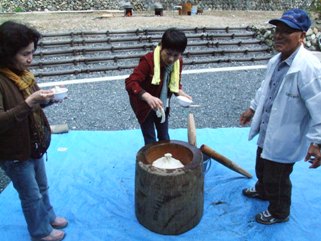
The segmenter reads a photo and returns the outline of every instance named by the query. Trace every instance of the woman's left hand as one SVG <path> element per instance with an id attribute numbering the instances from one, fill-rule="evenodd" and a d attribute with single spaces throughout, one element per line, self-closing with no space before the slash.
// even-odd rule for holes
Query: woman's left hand
<path id="1" fill-rule="evenodd" d="M 192 97 L 186 93 L 181 89 L 180 89 L 178 93 L 178 96 L 183 96 L 191 100 L 192 100 Z"/>

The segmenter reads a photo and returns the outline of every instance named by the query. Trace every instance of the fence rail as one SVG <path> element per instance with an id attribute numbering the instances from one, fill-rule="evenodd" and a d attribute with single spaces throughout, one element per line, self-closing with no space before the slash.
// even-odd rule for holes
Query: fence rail
<path id="1" fill-rule="evenodd" d="M 136 30 L 128 31 L 115 31 L 60 33 L 53 33 L 44 35 L 35 54 L 33 63 L 31 68 L 37 77 L 44 78 L 50 78 L 54 76 L 85 75 L 92 76 L 98 73 L 107 73 L 110 71 L 122 71 L 133 69 L 138 63 L 140 58 L 149 51 L 153 50 L 161 40 L 161 37 L 164 30 L 154 29 Z M 248 27 L 242 28 L 192 28 L 180 29 L 186 33 L 188 40 L 188 45 L 184 54 L 184 65 L 193 68 L 200 65 L 224 64 L 246 62 L 267 61 L 271 56 L 271 48 L 267 46 L 261 41 L 257 39 L 255 31 Z"/>

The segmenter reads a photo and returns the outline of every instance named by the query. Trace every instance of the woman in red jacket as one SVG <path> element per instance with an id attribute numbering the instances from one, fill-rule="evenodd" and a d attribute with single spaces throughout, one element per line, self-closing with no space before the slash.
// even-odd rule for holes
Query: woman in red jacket
<path id="1" fill-rule="evenodd" d="M 139 64 L 134 70 L 132 74 L 125 81 L 127 91 L 129 95 L 130 103 L 140 125 L 144 139 L 145 145 L 156 141 L 155 127 L 157 129 L 157 140 L 169 140 L 168 127 L 169 105 L 169 101 L 172 95 L 184 96 L 190 99 L 193 99 L 183 91 L 181 83 L 182 59 L 182 55 L 187 45 L 187 38 L 183 32 L 174 28 L 170 28 L 165 31 L 162 37 L 161 43 L 156 47 L 154 51 L 147 54 L 141 58 Z"/>

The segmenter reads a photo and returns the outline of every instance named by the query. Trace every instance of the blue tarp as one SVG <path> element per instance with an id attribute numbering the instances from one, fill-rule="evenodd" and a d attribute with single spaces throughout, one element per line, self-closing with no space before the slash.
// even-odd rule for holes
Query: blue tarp
<path id="1" fill-rule="evenodd" d="M 309 164 L 302 161 L 296 164 L 292 176 L 293 190 L 290 222 L 268 226 L 256 223 L 254 219 L 255 214 L 266 209 L 268 204 L 264 201 L 248 199 L 241 195 L 242 188 L 254 185 L 256 178 L 248 179 L 214 161 L 210 169 L 205 176 L 204 205 L 204 214 L 199 224 L 188 232 L 178 235 L 163 235 L 154 233 L 139 224 L 135 216 L 134 203 L 135 160 L 137 151 L 142 147 L 143 141 L 140 130 L 127 130 L 125 131 L 71 131 L 67 134 L 53 135 L 52 143 L 48 153 L 47 172 L 50 185 L 50 197 L 57 214 L 64 216 L 69 219 L 69 225 L 65 230 L 67 234 L 65 241 L 176 241 L 249 240 L 253 241 L 276 240 L 309 240 L 313 241 L 321 240 L 321 229 L 319 223 L 321 211 L 320 169 L 308 169 Z M 255 176 L 254 170 L 256 146 L 256 141 L 247 142 L 248 128 L 223 128 L 219 129 L 197 129 L 197 145 L 205 144 L 227 157 Z M 0 194 L 0 241 L 19 241 L 30 240 L 16 191 L 11 184 Z M 187 141 L 187 129 L 170 129 L 171 139 Z"/>

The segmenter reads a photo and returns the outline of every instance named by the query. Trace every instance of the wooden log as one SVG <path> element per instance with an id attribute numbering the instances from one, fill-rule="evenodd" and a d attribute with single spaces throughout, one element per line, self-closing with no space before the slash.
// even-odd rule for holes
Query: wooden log
<path id="1" fill-rule="evenodd" d="M 201 151 L 205 154 L 209 156 L 218 162 L 232 170 L 241 174 L 249 178 L 252 178 L 252 175 L 233 162 L 229 159 L 222 155 L 218 153 L 209 147 L 203 144 L 200 148 Z"/>
<path id="2" fill-rule="evenodd" d="M 188 126 L 187 125 L 188 133 L 188 142 L 190 145 L 197 146 L 196 139 L 196 128 L 194 116 L 192 113 L 189 113 L 188 118 L 188 124 L 187 122 Z"/>
<path id="3" fill-rule="evenodd" d="M 170 141 L 162 141 L 144 146 L 138 153 L 136 157 L 135 190 L 135 214 L 140 224 L 152 231 L 157 233 L 164 234 L 175 235 L 183 233 L 195 227 L 200 221 L 203 213 L 204 197 L 204 175 L 202 169 L 202 154 L 200 150 L 194 146 L 192 146 L 185 142 L 172 140 Z M 184 168 L 170 169 L 163 169 L 157 168 L 151 165 L 151 163 L 166 153 L 171 153 L 174 158 L 179 160 L 184 164 Z"/>

